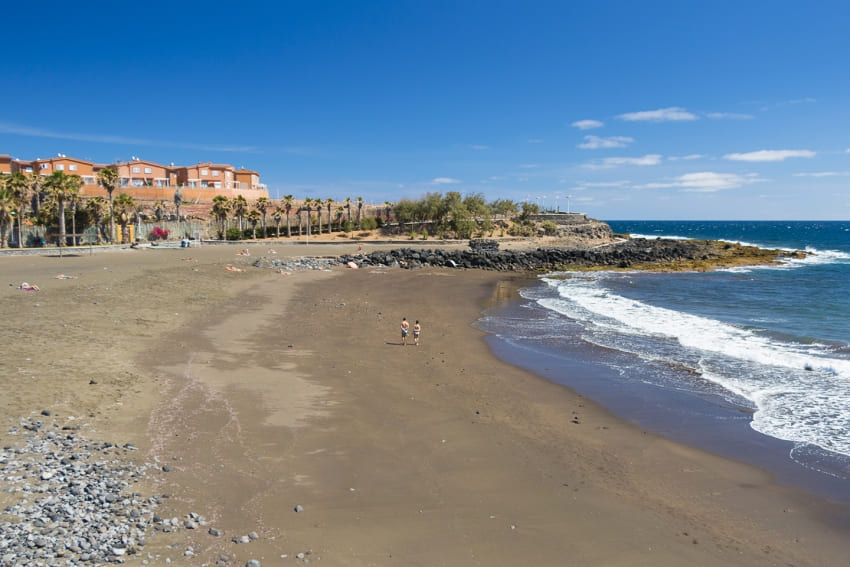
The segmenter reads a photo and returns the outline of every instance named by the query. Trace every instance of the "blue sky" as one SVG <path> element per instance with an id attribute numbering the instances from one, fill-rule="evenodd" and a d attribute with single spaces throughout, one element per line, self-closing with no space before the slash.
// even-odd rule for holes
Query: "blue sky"
<path id="1" fill-rule="evenodd" d="M 437 192 L 483 193 L 488 200 L 505 198 L 583 212 L 601 219 L 850 219 L 850 4 L 845 2 L 727 1 L 418 1 L 197 3 L 41 2 L 37 9 L 18 3 L 8 8 L 0 43 L 0 152 L 24 159 L 63 154 L 103 162 L 139 158 L 182 165 L 211 161 L 259 171 L 272 197 L 361 198 L 380 203 Z"/>

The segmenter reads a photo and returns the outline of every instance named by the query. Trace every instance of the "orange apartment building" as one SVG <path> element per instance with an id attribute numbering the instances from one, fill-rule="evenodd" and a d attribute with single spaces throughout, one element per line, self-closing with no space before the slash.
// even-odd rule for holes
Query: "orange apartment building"
<path id="1" fill-rule="evenodd" d="M 133 157 L 130 161 L 113 164 L 100 164 L 60 154 L 52 158 L 40 158 L 30 161 L 14 159 L 5 154 L 0 154 L 0 174 L 22 173 L 26 174 L 35 172 L 45 176 L 57 171 L 78 175 L 84 180 L 80 192 L 83 197 L 108 196 L 106 192 L 97 182 L 97 172 L 107 167 L 115 167 L 119 175 L 119 182 L 115 193 L 126 193 L 138 201 L 172 200 L 176 189 L 180 188 L 184 202 L 209 203 L 217 194 L 232 198 L 240 194 L 251 202 L 262 196 L 268 198 L 268 190 L 259 180 L 259 173 L 242 168 L 238 170 L 227 164 L 200 163 L 190 166 L 163 165 Z"/>

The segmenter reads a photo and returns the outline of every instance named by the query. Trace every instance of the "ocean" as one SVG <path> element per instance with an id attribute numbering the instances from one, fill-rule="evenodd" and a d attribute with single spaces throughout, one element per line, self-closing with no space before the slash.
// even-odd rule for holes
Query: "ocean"
<path id="1" fill-rule="evenodd" d="M 727 269 L 704 273 L 594 272 L 551 273 L 532 281 L 520 291 L 521 299 L 487 312 L 478 323 L 498 356 L 590 397 L 624 419 L 678 441 L 766 468 L 781 480 L 850 503 L 850 222 L 768 221 L 608 221 L 614 232 L 648 238 L 679 238 L 723 240 L 762 247 L 806 251 L 806 257 L 771 266 Z"/>

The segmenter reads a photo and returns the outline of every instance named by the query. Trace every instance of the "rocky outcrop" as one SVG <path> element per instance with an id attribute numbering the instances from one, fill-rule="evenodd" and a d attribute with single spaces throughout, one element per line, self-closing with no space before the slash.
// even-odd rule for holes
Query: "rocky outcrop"
<path id="1" fill-rule="evenodd" d="M 572 247 L 553 247 L 524 251 L 494 249 L 492 242 L 477 242 L 468 250 L 451 250 L 406 248 L 373 252 L 365 255 L 347 256 L 340 258 L 341 263 L 353 262 L 360 266 L 396 266 L 405 268 L 442 267 L 507 271 L 526 271 L 541 272 L 578 269 L 610 268 L 657 269 L 708 269 L 720 266 L 770 263 L 787 253 L 712 241 L 630 239 L 592 248 Z"/>

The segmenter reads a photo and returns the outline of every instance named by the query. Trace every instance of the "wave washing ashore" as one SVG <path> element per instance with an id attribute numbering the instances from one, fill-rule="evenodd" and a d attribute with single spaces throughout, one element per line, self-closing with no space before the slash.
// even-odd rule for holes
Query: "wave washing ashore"
<path id="1" fill-rule="evenodd" d="M 850 222 L 770 222 L 626 221 L 609 223 L 614 231 L 634 236 L 725 240 L 767 248 L 804 249 L 809 253 L 805 259 L 792 259 L 781 265 L 731 269 L 705 273 L 607 272 L 545 275 L 537 285 L 522 289 L 520 303 L 490 314 L 479 322 L 482 328 L 498 337 L 493 343 L 500 355 L 596 398 L 617 413 L 648 428 L 731 457 L 747 460 L 779 473 L 780 478 L 826 492 L 828 496 L 850 502 L 850 319 Z M 747 431 L 747 426 L 766 437 Z"/>

